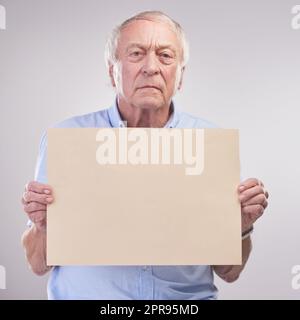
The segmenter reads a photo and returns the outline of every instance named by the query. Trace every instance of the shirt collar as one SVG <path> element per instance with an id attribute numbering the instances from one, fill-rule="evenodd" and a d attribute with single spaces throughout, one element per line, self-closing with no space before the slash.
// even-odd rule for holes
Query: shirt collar
<path id="1" fill-rule="evenodd" d="M 115 99 L 115 101 L 113 105 L 108 109 L 108 116 L 112 127 L 117 128 L 126 127 L 126 125 L 122 120 L 119 111 L 117 103 L 117 99 Z M 170 117 L 164 127 L 165 128 L 175 128 L 177 125 L 179 121 L 179 112 L 174 102 L 172 100 L 171 105 L 171 107 L 173 111 Z"/>

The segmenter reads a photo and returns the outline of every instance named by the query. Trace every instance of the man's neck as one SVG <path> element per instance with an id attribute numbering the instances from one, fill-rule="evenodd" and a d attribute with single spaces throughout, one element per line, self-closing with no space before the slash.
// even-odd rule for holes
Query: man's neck
<path id="1" fill-rule="evenodd" d="M 119 98 L 117 104 L 120 115 L 123 121 L 127 121 L 127 127 L 144 127 L 161 128 L 165 126 L 173 112 L 173 108 L 171 103 L 167 106 L 155 109 L 151 109 L 139 107 L 131 106 L 133 105 L 128 104 L 120 99 Z"/>

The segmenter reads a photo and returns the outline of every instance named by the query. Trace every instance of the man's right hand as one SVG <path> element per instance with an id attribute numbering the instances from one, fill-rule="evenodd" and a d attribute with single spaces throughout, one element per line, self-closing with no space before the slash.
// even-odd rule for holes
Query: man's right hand
<path id="1" fill-rule="evenodd" d="M 51 186 L 34 181 L 31 181 L 25 185 L 25 192 L 23 193 L 22 202 L 25 213 L 27 214 L 29 218 L 35 225 L 38 230 L 42 231 L 46 231 L 46 223 L 47 205 L 52 203 L 54 199 L 53 196 L 53 191 Z"/>

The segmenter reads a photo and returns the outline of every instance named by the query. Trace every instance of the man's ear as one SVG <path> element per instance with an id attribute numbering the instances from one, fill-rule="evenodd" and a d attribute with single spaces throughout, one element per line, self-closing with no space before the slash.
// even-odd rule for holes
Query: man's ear
<path id="1" fill-rule="evenodd" d="M 180 79 L 178 87 L 178 90 L 180 90 L 182 86 L 183 78 L 183 74 L 185 70 L 185 67 L 186 66 L 182 67 Z"/>
<path id="2" fill-rule="evenodd" d="M 116 87 L 116 84 L 114 78 L 113 65 L 111 64 L 109 64 L 109 75 L 111 82 L 112 86 L 115 87 Z"/>

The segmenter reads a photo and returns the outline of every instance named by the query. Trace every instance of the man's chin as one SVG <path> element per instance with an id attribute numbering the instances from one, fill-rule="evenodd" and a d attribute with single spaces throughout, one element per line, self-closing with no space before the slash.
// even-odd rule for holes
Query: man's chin
<path id="1" fill-rule="evenodd" d="M 134 105 L 142 109 L 157 109 L 163 107 L 165 103 L 163 100 L 163 99 L 156 97 L 146 96 L 141 98 L 140 98 L 135 101 Z"/>

